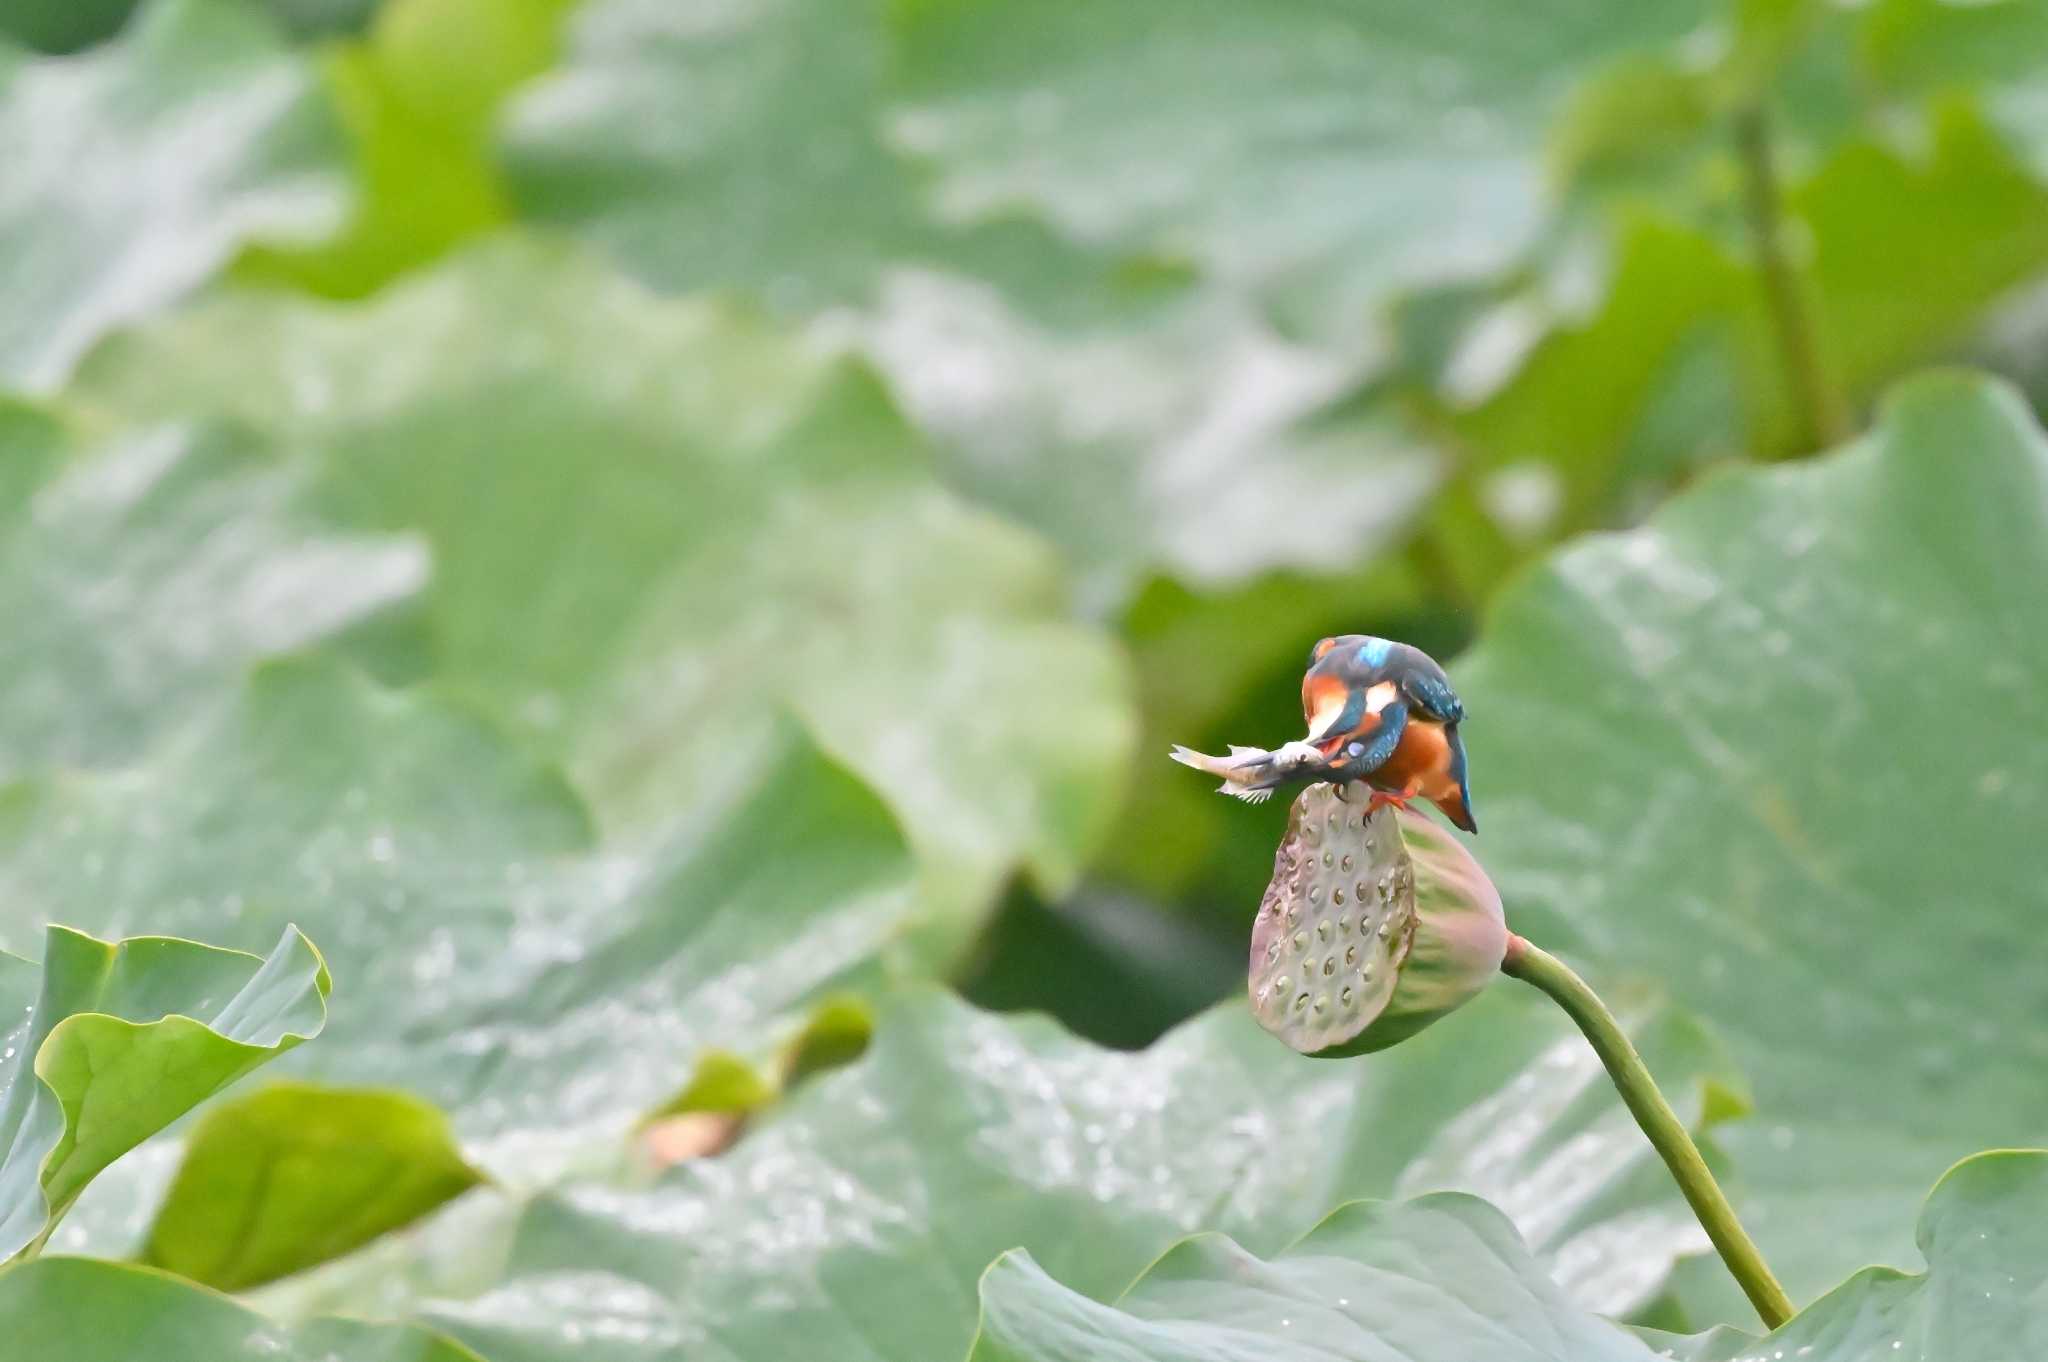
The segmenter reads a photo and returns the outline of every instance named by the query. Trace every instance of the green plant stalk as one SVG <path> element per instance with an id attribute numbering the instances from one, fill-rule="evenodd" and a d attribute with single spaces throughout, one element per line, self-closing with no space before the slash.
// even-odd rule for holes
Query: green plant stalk
<path id="1" fill-rule="evenodd" d="M 1548 995 L 1568 1014 L 1590 1042 L 1634 1118 L 1669 1169 L 1713 1245 L 1767 1327 L 1775 1329 L 1793 1315 L 1792 1302 L 1740 1222 L 1685 1127 L 1657 1087 L 1646 1065 L 1616 1020 L 1589 985 L 1564 963 L 1517 935 L 1511 935 L 1501 972 L 1531 984 Z"/>
<path id="2" fill-rule="evenodd" d="M 1803 433 L 1810 449 L 1839 443 L 1852 433 L 1846 403 L 1827 371 L 1819 350 L 1817 328 L 1784 241 L 1782 205 L 1766 117 L 1761 107 L 1753 103 L 1735 114 L 1734 135 L 1742 167 L 1747 215 L 1757 261 L 1787 373 L 1787 381 L 1805 429 Z"/>

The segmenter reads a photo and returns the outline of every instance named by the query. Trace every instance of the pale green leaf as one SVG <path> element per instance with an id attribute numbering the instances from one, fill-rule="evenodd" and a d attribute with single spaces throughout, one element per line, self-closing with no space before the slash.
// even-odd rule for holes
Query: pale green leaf
<path id="1" fill-rule="evenodd" d="M 335 522 L 357 530 L 415 531 L 431 546 L 436 571 L 407 663 L 480 689 L 560 752 L 611 828 L 677 824 L 726 799 L 727 785 L 761 764 L 780 709 L 796 714 L 817 744 L 859 773 L 899 816 L 932 875 L 934 938 L 950 939 L 980 914 L 1002 877 L 1020 864 L 1054 887 L 1070 883 L 1110 816 L 1133 725 L 1123 658 L 1101 633 L 1068 622 L 1062 568 L 1047 544 L 942 492 L 925 448 L 862 366 L 813 352 L 738 308 L 656 299 L 586 259 L 525 244 L 468 255 L 358 310 L 253 296 L 232 299 L 108 350 L 86 384 L 93 401 L 136 414 L 229 410 L 282 446 L 313 450 Z"/>
<path id="2" fill-rule="evenodd" d="M 1941 375 L 1900 390 L 1866 440 L 1809 466 L 1715 478 L 1670 505 L 1641 530 L 1580 544 L 1503 595 L 1479 650 L 1455 671 L 1471 716 L 1465 731 L 1486 833 L 1478 847 L 1522 934 L 1582 956 L 1600 981 L 1650 977 L 1728 1034 L 1762 1113 L 1737 1149 L 1751 1228 L 1798 1299 L 1866 1260 L 1900 1260 L 1904 1208 L 1878 1191 L 1924 1186 L 1963 1151 L 2033 1141 L 2047 1131 L 2048 1020 L 2039 1007 L 2035 849 L 2048 804 L 2041 695 L 2048 673 L 2038 582 L 2048 579 L 2048 442 L 2012 395 L 1978 379 Z"/>
<path id="3" fill-rule="evenodd" d="M 1331 1206 L 1361 1194 L 1465 1186 L 1500 1198 L 1577 1298 L 1624 1309 L 1656 1292 L 1674 1256 L 1700 1251 L 1705 1242 L 1583 1042 L 1534 998 L 1495 989 L 1407 1044 L 1372 1059 L 1321 1062 L 1291 1054 L 1232 1002 L 1133 1055 L 1078 1042 L 1045 1021 L 983 1015 L 937 993 L 913 993 L 885 1006 L 864 1059 L 796 1090 L 723 1155 L 675 1167 L 649 1188 L 573 1182 L 531 1201 L 508 1225 L 500 1212 L 407 1254 L 401 1245 L 302 1285 L 294 1299 L 316 1309 L 413 1309 L 499 1362 L 576 1358 L 692 1358 L 713 1344 L 734 1360 L 777 1362 L 799 1352 L 815 1362 L 959 1356 L 973 1333 L 976 1276 L 995 1255 L 1021 1245 L 1058 1277 L 1089 1293 L 1114 1292 L 1181 1235 L 1215 1227 L 1269 1252 L 1314 1224 Z M 1636 1035 L 1678 1101 L 1696 1121 L 1722 1061 L 1712 1045 L 1680 1018 L 1644 1013 Z"/>
<path id="4" fill-rule="evenodd" d="M 1653 1362 L 1657 1354 L 1621 1328 L 1572 1304 L 1540 1270 L 1504 1216 L 1476 1198 L 1444 1193 L 1411 1202 L 1347 1204 L 1278 1256 L 1264 1261 L 1221 1234 L 1185 1240 L 1160 1257 L 1114 1305 L 1100 1304 L 1055 1280 L 1026 1253 L 999 1258 L 980 1282 L 981 1325 L 969 1362 L 1062 1362 L 1075 1358 L 1114 1358 L 1121 1362 L 1320 1362 L 1333 1357 L 1373 1358 L 1375 1362 L 1463 1362 L 1482 1355 L 1491 1362 Z"/>
<path id="5" fill-rule="evenodd" d="M 371 1089 L 335 1089 L 284 1082 L 212 1108 L 195 1128 L 143 1249 L 143 1261 L 221 1290 L 242 1290 L 346 1253 L 385 1232 L 405 1225 L 478 1183 L 479 1175 L 459 1156 L 446 1118 L 437 1109 L 403 1093 Z"/>
<path id="6" fill-rule="evenodd" d="M 492 147 L 498 106 L 516 86 L 547 68 L 556 56 L 559 28 L 572 0 L 393 0 L 379 7 L 366 35 L 330 53 L 323 68 L 338 114 L 351 137 L 359 191 L 353 215 L 333 240 L 309 247 L 259 250 L 237 268 L 240 279 L 281 279 L 334 296 L 361 296 L 505 220 L 509 211 Z"/>
<path id="7" fill-rule="evenodd" d="M 71 52 L 108 40 L 133 18 L 139 0 L 14 0 L 0 15 L 0 33 L 44 52 Z M 360 28 L 378 0 L 246 0 L 271 14 L 287 31 L 300 38 Z"/>
<path id="8" fill-rule="evenodd" d="M 797 1023 L 806 1003 L 849 981 L 874 981 L 917 919 L 908 858 L 889 818 L 868 792 L 785 729 L 775 735 L 779 758 L 728 781 L 717 811 L 669 840 L 631 848 L 596 844 L 583 809 L 560 779 L 472 709 L 431 692 L 386 693 L 324 660 L 269 663 L 221 709 L 120 773 L 23 783 L 0 814 L 0 945 L 32 939 L 46 916 L 117 930 L 210 931 L 230 943 L 271 940 L 286 919 L 319 933 L 340 984 L 327 1045 L 310 1049 L 292 1071 L 338 1083 L 401 1086 L 447 1109 L 486 1167 L 535 1177 L 624 1130 L 683 1085 L 700 1050 L 713 1044 L 757 1053 Z"/>
<path id="9" fill-rule="evenodd" d="M 474 1354 L 445 1338 L 413 1326 L 327 1318 L 294 1327 L 281 1326 L 232 1301 L 166 1273 L 86 1259 L 48 1257 L 0 1272 L 0 1332 L 25 1356 L 76 1362 L 313 1362 L 480 1362 Z"/>
<path id="10" fill-rule="evenodd" d="M 1437 374 L 1459 439 L 1489 465 L 1546 465 L 1563 476 L 1566 529 L 1637 516 L 1647 500 L 1703 463 L 1730 456 L 1808 453 L 1840 422 L 1853 429 L 1880 390 L 1916 365 L 1953 353 L 2012 297 L 2048 271 L 2048 188 L 2033 141 L 2014 137 L 1990 91 L 2024 97 L 2032 87 L 2013 77 L 2036 7 L 2016 4 L 1953 5 L 1910 0 L 1850 8 L 1797 1 L 1732 7 L 1720 43 L 1689 40 L 1641 68 L 1625 64 L 1585 89 L 1558 140 L 1581 197 L 1605 201 L 1586 237 L 1600 249 L 1572 252 L 1467 333 L 1461 356 Z M 1783 276 L 1772 279 L 1758 235 L 1759 192 L 1770 197 Z M 1770 177 L 1736 130 L 1743 111 L 1755 110 Z M 1690 90 L 1703 102 L 1665 136 L 1659 119 Z"/>
<path id="11" fill-rule="evenodd" d="M 1257 292 L 1316 333 L 1358 333 L 1395 289 L 1498 270 L 1536 235 L 1547 207 L 1540 165 L 1544 123 L 1575 83 L 1613 55 L 1661 45 L 1695 26 L 1706 5 L 1582 0 L 1535 9 L 1497 8 L 1476 24 L 1469 13 L 1404 3 L 1283 1 L 1255 6 L 1169 0 L 935 2 L 905 5 L 905 95 L 890 124 L 897 142 L 932 166 L 936 210 L 954 222 L 1029 210 L 1089 248 L 1194 260 L 1206 276 Z"/>
<path id="12" fill-rule="evenodd" d="M 60 383 L 83 351 L 109 330 L 161 307 L 207 279 L 245 243 L 263 239 L 315 240 L 337 226 L 347 200 L 335 130 L 307 63 L 284 48 L 272 28 L 255 10 L 217 0 L 155 0 L 113 44 L 75 57 L 30 59 L 0 47 L 0 143 L 9 169 L 0 186 L 0 358 L 0 384 L 48 390 Z"/>
<path id="13" fill-rule="evenodd" d="M 805 314 L 868 297 L 891 269 L 935 264 L 973 276 L 1013 281 L 1035 306 L 1064 312 L 1096 310 L 1103 294 L 1146 293 L 1144 281 L 1119 280 L 1066 251 L 1036 224 L 1007 222 L 961 231 L 935 218 L 889 127 L 889 109 L 901 65 L 892 0 L 771 0 L 742 6 L 668 3 L 664 0 L 603 0 L 581 6 L 571 24 L 568 55 L 556 71 L 521 95 L 506 115 L 506 169 L 522 219 L 561 226 L 603 246 L 641 278 L 678 292 L 712 286 L 744 289 L 781 314 Z"/>
<path id="14" fill-rule="evenodd" d="M 1413 527 L 1440 482 L 1442 458 L 1383 402 L 1333 406 L 1364 361 L 1282 339 L 1240 304 L 1208 296 L 1112 323 L 1051 325 L 1025 317 L 984 284 L 922 274 L 892 280 L 855 334 L 919 425 L 941 442 L 956 481 L 973 495 L 1053 537 L 1076 562 L 1084 602 L 1098 610 L 1122 607 L 1149 573 L 1160 572 L 1207 590 L 1279 568 L 1324 573 L 1372 559 L 1398 543 Z"/>
<path id="15" fill-rule="evenodd" d="M 24 1019 L 10 1028 L 0 1060 L 0 1258 L 38 1249 L 87 1184 L 109 1164 L 248 1071 L 319 1034 L 326 1022 L 329 976 L 319 954 L 299 931 L 288 927 L 268 959 L 161 936 L 105 942 L 66 928 L 51 927 L 45 935 L 39 987 L 27 988 L 29 971 L 11 960 L 0 980 L 15 996 L 0 996 L 0 1014 Z"/>
<path id="16" fill-rule="evenodd" d="M 1990 0 L 1986 3 L 1960 4 L 1945 0 L 1883 0 L 1872 6 L 1860 29 L 1859 51 L 1874 86 L 1895 100 L 1918 101 L 1933 95 L 1968 93 L 1984 102 L 1990 117 L 2041 175 L 2048 176 L 2048 85 L 2038 56 L 2048 42 L 2048 10 L 2028 0 Z"/>
<path id="17" fill-rule="evenodd" d="M 1914 1239 L 1927 1270 L 1909 1274 L 1883 1267 L 1861 1270 L 1762 1340 L 1731 1330 L 1719 1330 L 1673 1349 L 1686 1362 L 1750 1362 L 1782 1356 L 1819 1362 L 1982 1362 L 2039 1356 L 2048 1351 L 2048 1308 L 2044 1308 L 2042 1271 L 2048 1260 L 2048 1150 L 1990 1151 L 1965 1159 L 1942 1177 L 1922 1206 Z"/>
<path id="18" fill-rule="evenodd" d="M 2040 1268 L 2048 1253 L 2048 1150 L 1982 1153 L 1959 1164 L 1933 1189 L 1921 1214 L 1918 1241 L 1929 1268 L 1916 1276 L 1878 1267 L 1862 1271 L 1762 1339 L 1724 1328 L 1690 1340 L 1644 1331 L 1641 1340 L 1567 1302 L 1531 1259 L 1510 1225 L 1492 1208 L 1470 1197 L 1443 1195 L 1399 1203 L 1357 1203 L 1342 1208 L 1284 1252 L 1265 1261 L 1216 1234 L 1182 1242 L 1156 1262 L 1113 1304 L 1103 1304 L 1055 1280 L 1025 1253 L 1004 1255 L 983 1278 L 981 1328 L 970 1362 L 1058 1362 L 1083 1357 L 1135 1362 L 1318 1362 L 1331 1357 L 1369 1357 L 1378 1362 L 1464 1362 L 1468 1359 L 1643 1362 L 1676 1357 L 1689 1362 L 1751 1362 L 1792 1357 L 1820 1362 L 1980 1362 L 2038 1355 L 2048 1344 L 2048 1317 L 2040 1308 Z"/>
<path id="19" fill-rule="evenodd" d="M 0 773 L 15 774 L 48 765 L 107 766 L 133 760 L 158 738 L 212 705 L 252 662 L 373 621 L 420 591 L 428 570 L 421 545 L 397 536 L 338 531 L 323 525 L 308 504 L 309 472 L 220 427 L 167 426 L 91 441 L 70 439 L 48 415 L 0 407 L 0 630 L 18 660 L 0 673 Z"/>

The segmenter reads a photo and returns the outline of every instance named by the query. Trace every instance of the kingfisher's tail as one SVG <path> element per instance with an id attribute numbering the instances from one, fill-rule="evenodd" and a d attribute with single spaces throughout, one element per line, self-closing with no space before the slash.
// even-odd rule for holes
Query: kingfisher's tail
<path id="1" fill-rule="evenodd" d="M 1476 819 L 1472 810 L 1465 749 L 1458 731 L 1458 723 L 1447 725 L 1446 734 L 1451 753 L 1451 775 L 1456 784 L 1455 793 L 1435 801 L 1454 825 L 1469 833 L 1477 834 Z"/>

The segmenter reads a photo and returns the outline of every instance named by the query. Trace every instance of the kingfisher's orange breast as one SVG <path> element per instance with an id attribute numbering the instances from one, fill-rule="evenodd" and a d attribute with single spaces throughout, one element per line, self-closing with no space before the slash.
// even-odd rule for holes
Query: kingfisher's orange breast
<path id="1" fill-rule="evenodd" d="M 1393 754 L 1367 778 L 1371 785 L 1395 792 L 1410 791 L 1435 801 L 1458 792 L 1451 773 L 1452 759 L 1450 746 L 1441 723 L 1410 717 Z"/>

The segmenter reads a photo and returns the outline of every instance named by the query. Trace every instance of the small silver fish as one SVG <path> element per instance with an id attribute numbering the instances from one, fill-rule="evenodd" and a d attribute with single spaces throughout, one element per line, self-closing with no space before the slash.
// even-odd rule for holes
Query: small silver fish
<path id="1" fill-rule="evenodd" d="M 1273 750 L 1231 744 L 1228 755 L 1221 757 L 1204 754 L 1176 744 L 1169 753 L 1174 761 L 1222 779 L 1219 791 L 1250 803 L 1261 803 L 1286 784 L 1310 782 L 1323 778 L 1329 762 L 1317 748 L 1302 740 L 1293 740 Z"/>

